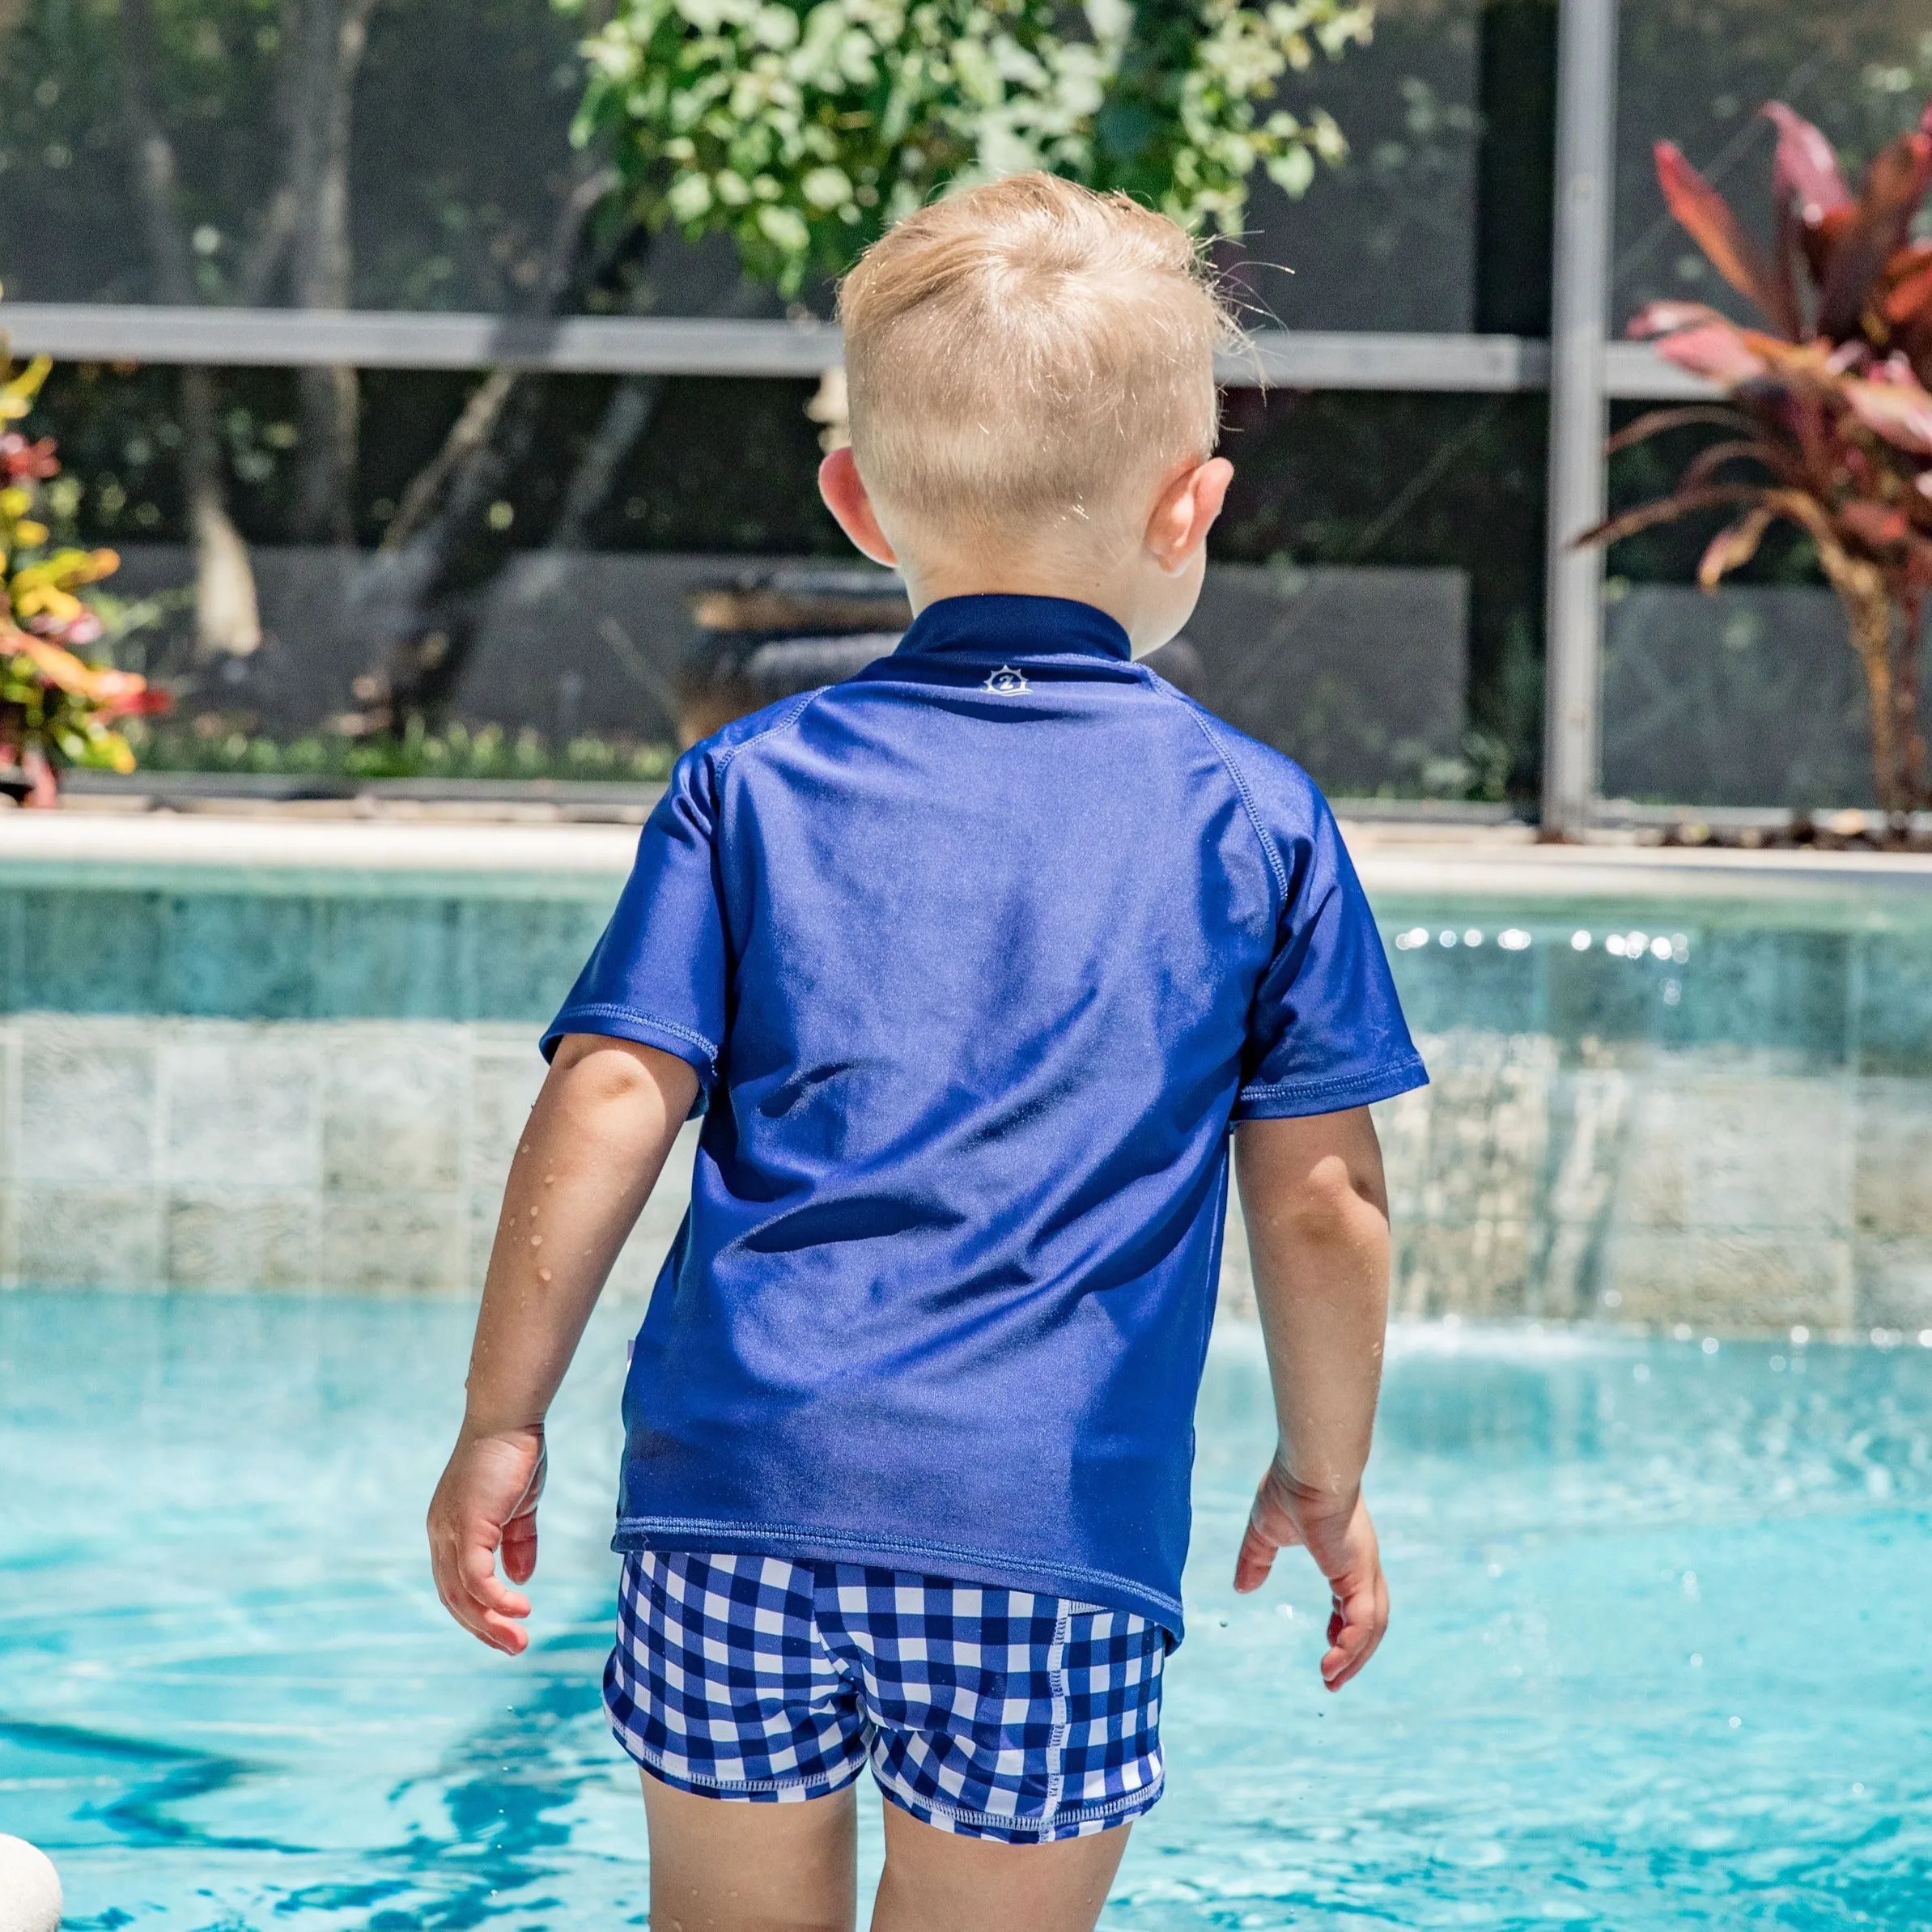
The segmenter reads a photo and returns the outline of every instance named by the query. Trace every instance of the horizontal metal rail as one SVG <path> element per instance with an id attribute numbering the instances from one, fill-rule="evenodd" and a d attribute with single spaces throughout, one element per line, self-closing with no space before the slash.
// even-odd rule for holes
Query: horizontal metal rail
<path id="1" fill-rule="evenodd" d="M 565 373 L 779 377 L 811 377 L 841 359 L 839 331 L 828 323 L 703 318 L 577 316 L 548 319 L 485 315 L 8 303 L 0 304 L 0 328 L 18 355 L 45 354 L 70 362 L 464 370 L 506 366 Z M 1229 386 L 1377 391 L 1502 393 L 1546 389 L 1550 357 L 1547 342 L 1508 335 L 1279 331 L 1256 331 L 1245 349 L 1221 358 L 1218 373 Z M 1713 393 L 1638 345 L 1615 345 L 1606 354 L 1607 393 L 1618 398 L 1678 398 Z"/>

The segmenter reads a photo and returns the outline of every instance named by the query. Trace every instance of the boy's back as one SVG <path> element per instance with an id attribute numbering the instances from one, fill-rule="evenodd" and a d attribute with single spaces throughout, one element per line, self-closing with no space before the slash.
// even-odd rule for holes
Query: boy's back
<path id="1" fill-rule="evenodd" d="M 694 1170 L 692 1204 L 639 1339 L 625 1404 L 630 1437 L 617 1543 L 894 1563 L 1138 1611 L 1179 1637 L 1192 1404 L 1214 1303 L 1231 1116 L 1328 1112 L 1412 1085 L 1419 1072 L 1346 859 L 1318 794 L 1289 761 L 1227 729 L 1131 660 L 1126 633 L 1091 606 L 1051 598 L 979 597 L 928 606 L 898 650 L 855 680 L 745 719 L 682 760 L 610 930 L 550 1030 L 629 1038 L 689 1059 L 714 1093 Z M 1346 1017 L 1295 1028 L 1297 987 Z"/>
<path id="2" fill-rule="evenodd" d="M 429 1514 L 438 1588 L 459 1622 L 507 1652 L 524 1649 L 547 1408 L 600 1289 L 687 1115 L 703 1110 L 690 1213 L 652 1296 L 626 1387 L 618 1628 L 604 1682 L 612 1729 L 643 1777 L 654 1920 L 722 1932 L 843 1932 L 856 1902 L 852 1781 L 868 1766 L 885 1800 L 886 1850 L 873 1932 L 1090 1932 L 1132 1823 L 1161 1794 L 1161 1671 L 1181 1632 L 1192 1413 L 1213 1305 L 1232 1133 L 1280 1430 L 1237 1562 L 1237 1588 L 1258 1587 L 1280 1546 L 1305 1543 L 1335 1599 L 1322 1675 L 1339 1689 L 1374 1653 L 1388 1611 L 1374 1531 L 1361 1497 L 1386 1319 L 1388 1223 L 1369 1103 L 1422 1081 L 1371 921 L 1325 805 L 1293 764 L 1221 726 L 1132 661 L 1175 635 L 1193 607 L 1232 466 L 1215 455 L 1214 351 L 1226 320 L 1188 238 L 1134 203 L 1033 175 L 984 185 L 914 214 L 866 253 L 839 292 L 854 440 L 821 467 L 825 502 L 862 552 L 902 571 L 915 618 L 897 651 L 853 680 L 732 726 L 681 760 L 609 930 L 544 1041 L 553 1064 L 512 1169 L 478 1321 L 464 1428 Z"/>

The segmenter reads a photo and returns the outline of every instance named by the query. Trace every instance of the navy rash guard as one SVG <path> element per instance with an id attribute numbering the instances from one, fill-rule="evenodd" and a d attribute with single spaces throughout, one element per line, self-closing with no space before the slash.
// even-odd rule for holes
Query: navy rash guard
<path id="1" fill-rule="evenodd" d="M 1095 608 L 1059 599 L 979 595 L 928 607 L 893 653 L 848 681 L 739 720 L 683 756 L 641 837 L 635 868 L 607 930 L 543 1042 L 581 1032 L 649 1043 L 696 1068 L 703 1114 L 689 1212 L 659 1277 L 632 1356 L 616 1548 L 744 1552 L 861 1563 L 1058 1594 L 1141 1613 L 1180 1638 L 1195 1406 L 1216 1296 L 1233 1121 L 1339 1111 L 1424 1083 L 1373 922 L 1325 800 L 1291 761 L 1232 730 L 1132 660 L 1125 631 Z"/>

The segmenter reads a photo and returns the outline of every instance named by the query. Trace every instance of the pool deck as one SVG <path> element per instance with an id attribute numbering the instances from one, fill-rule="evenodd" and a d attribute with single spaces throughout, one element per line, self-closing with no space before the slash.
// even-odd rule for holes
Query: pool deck
<path id="1" fill-rule="evenodd" d="M 309 816 L 298 811 L 146 813 L 84 810 L 0 813 L 0 877 L 13 873 L 159 872 L 342 874 L 456 874 L 615 879 L 627 872 L 639 834 L 632 825 L 466 821 L 460 817 Z M 1649 845 L 1614 834 L 1574 846 L 1539 844 L 1529 827 L 1343 820 L 1344 833 L 1370 895 L 1382 898 L 1583 902 L 1636 900 L 1818 902 L 1878 897 L 1932 910 L 1932 854 Z"/>

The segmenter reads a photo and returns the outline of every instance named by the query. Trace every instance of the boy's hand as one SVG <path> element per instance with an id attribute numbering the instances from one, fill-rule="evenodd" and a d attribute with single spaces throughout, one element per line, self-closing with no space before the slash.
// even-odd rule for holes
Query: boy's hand
<path id="1" fill-rule="evenodd" d="M 1306 1547 L 1331 1586 L 1332 1609 L 1327 1631 L 1330 1647 L 1320 1662 L 1326 1688 L 1336 1691 L 1361 1670 L 1377 1648 L 1388 1625 L 1389 1601 L 1374 1527 L 1359 1493 L 1342 1506 L 1331 1497 L 1315 1497 L 1294 1485 L 1277 1463 L 1272 1464 L 1260 1484 L 1238 1559 L 1234 1588 L 1242 1594 L 1257 1589 L 1270 1573 L 1278 1548 L 1298 1544 Z"/>
<path id="2" fill-rule="evenodd" d="M 524 1583 L 533 1576 L 537 1563 L 537 1509 L 546 1473 L 546 1455 L 542 1427 L 513 1427 L 476 1433 L 465 1425 L 432 1499 L 427 1521 L 433 1572 L 439 1598 L 455 1620 L 484 1642 L 514 1657 L 528 1647 L 529 1634 L 520 1621 L 531 1613 L 529 1598 L 505 1585 L 497 1574 L 497 1555 L 500 1547 L 504 1572 L 513 1583 Z"/>

